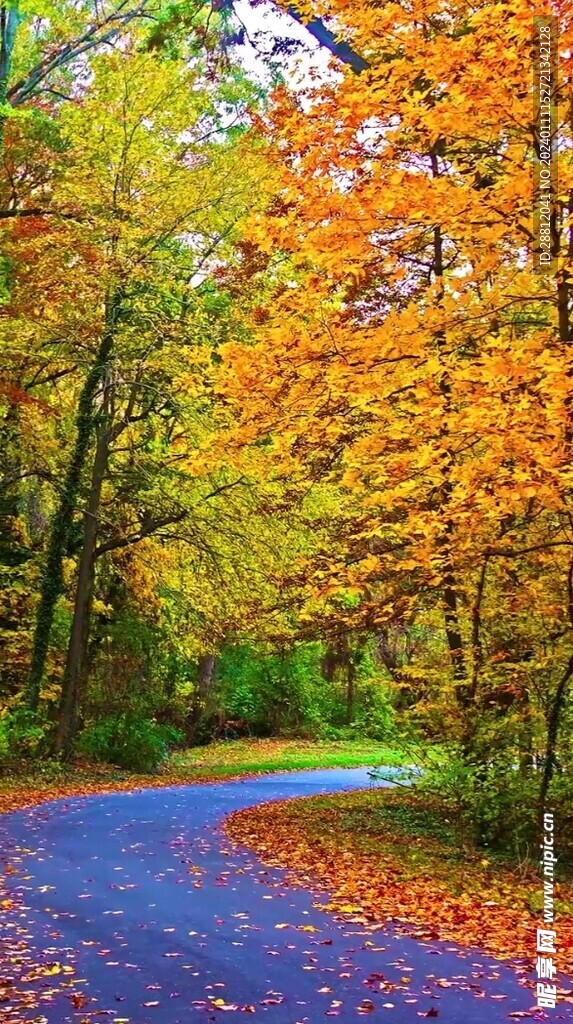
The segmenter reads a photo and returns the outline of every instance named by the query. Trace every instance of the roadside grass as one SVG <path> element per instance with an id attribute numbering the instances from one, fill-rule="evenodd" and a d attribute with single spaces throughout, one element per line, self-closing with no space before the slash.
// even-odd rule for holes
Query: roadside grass
<path id="1" fill-rule="evenodd" d="M 325 909 L 372 922 L 393 921 L 398 928 L 425 940 L 445 939 L 484 949 L 502 958 L 535 960 L 536 928 L 542 926 L 539 905 L 542 882 L 538 875 L 513 869 L 506 860 L 460 846 L 459 836 L 443 802 L 426 794 L 398 789 L 378 789 L 276 802 L 236 812 L 227 819 L 224 832 L 234 841 L 253 849 L 265 862 L 288 869 L 295 881 L 333 893 Z M 573 973 L 573 885 L 566 881 L 556 884 L 556 929 L 559 936 L 558 971 Z"/>
<path id="2" fill-rule="evenodd" d="M 398 766 L 404 763 L 404 755 L 400 750 L 372 741 L 311 741 L 292 739 L 244 739 L 223 741 L 174 753 L 158 774 L 141 774 L 126 771 L 115 766 L 80 762 L 63 765 L 56 761 L 23 762 L 9 766 L 9 771 L 0 776 L 0 814 L 13 810 L 60 798 L 112 791 L 208 782 L 269 772 L 319 768 L 387 765 Z"/>
<path id="3" fill-rule="evenodd" d="M 172 771 L 177 772 L 208 770 L 209 774 L 226 777 L 237 772 L 254 773 L 321 768 L 371 766 L 381 765 L 398 766 L 405 764 L 404 754 L 399 750 L 375 741 L 355 740 L 319 741 L 271 738 L 267 739 L 245 739 L 216 742 L 203 747 L 196 747 L 174 754 L 171 759 Z"/>

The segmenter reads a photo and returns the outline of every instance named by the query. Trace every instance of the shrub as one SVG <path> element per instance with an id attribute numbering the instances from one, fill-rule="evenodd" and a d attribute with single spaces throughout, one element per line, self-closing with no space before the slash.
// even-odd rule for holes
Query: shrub
<path id="1" fill-rule="evenodd" d="M 216 698 L 222 711 L 226 716 L 246 722 L 255 735 L 288 735 L 320 739 L 335 738 L 339 733 L 347 738 L 387 739 L 393 732 L 393 715 L 388 688 L 377 672 L 369 652 L 363 651 L 357 659 L 352 723 L 347 723 L 347 677 L 328 679 L 323 676 L 324 645 L 317 643 L 304 643 L 282 653 L 270 651 L 262 652 L 245 644 L 226 648 L 220 656 Z"/>
<path id="2" fill-rule="evenodd" d="M 352 738 L 366 738 L 378 741 L 387 741 L 395 736 L 394 710 L 391 704 L 388 689 L 382 685 L 379 679 L 366 679 L 360 682 L 359 695 L 352 724 Z"/>
<path id="3" fill-rule="evenodd" d="M 78 743 L 78 751 L 94 761 L 109 763 L 129 770 L 147 772 L 157 770 L 169 755 L 169 746 L 181 741 L 182 733 L 171 725 L 163 725 L 132 712 L 127 712 L 123 714 L 105 718 L 88 726 L 81 736 Z"/>
<path id="4" fill-rule="evenodd" d="M 45 753 L 46 743 L 46 731 L 35 714 L 22 708 L 17 709 L 4 713 L 0 718 L 0 758 L 6 760 L 33 759 Z"/>
<path id="5" fill-rule="evenodd" d="M 336 699 L 331 685 L 322 678 L 320 672 L 320 646 L 316 644 L 305 644 L 283 653 L 262 653 L 244 644 L 224 650 L 219 667 L 219 699 L 222 711 L 230 718 L 245 721 L 256 735 L 318 735 L 323 724 L 332 718 Z"/>
<path id="6" fill-rule="evenodd" d="M 472 761 L 456 744 L 448 748 L 443 746 L 440 761 L 428 758 L 415 782 L 418 788 L 440 798 L 447 805 L 461 845 L 475 845 L 512 853 L 520 861 L 530 856 L 535 840 L 536 802 L 539 785 L 538 773 L 533 770 L 522 770 L 512 750 L 502 750 L 492 754 L 486 761 Z"/>

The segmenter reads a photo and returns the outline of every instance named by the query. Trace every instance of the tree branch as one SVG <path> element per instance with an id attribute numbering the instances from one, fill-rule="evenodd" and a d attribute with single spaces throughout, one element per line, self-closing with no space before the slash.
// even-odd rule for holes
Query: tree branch
<path id="1" fill-rule="evenodd" d="M 295 6 L 290 5 L 287 12 L 300 24 L 324 47 L 344 63 L 348 64 L 357 75 L 371 67 L 369 62 L 359 54 L 355 52 L 347 42 L 337 40 L 333 32 L 329 30 L 320 18 L 313 18 L 309 21 L 305 21 Z"/>

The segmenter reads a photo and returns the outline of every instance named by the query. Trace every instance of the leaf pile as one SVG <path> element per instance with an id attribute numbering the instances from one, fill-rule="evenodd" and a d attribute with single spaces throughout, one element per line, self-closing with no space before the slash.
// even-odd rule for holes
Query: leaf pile
<path id="1" fill-rule="evenodd" d="M 415 938 L 454 941 L 483 949 L 503 959 L 522 960 L 529 964 L 535 959 L 536 928 L 543 925 L 539 911 L 540 878 L 522 879 L 507 866 L 476 853 L 464 852 L 452 846 L 441 808 L 420 795 L 389 790 L 376 790 L 275 802 L 235 812 L 226 820 L 225 831 L 233 841 L 253 848 L 266 863 L 290 869 L 298 883 L 327 887 L 334 895 L 323 909 L 376 921 L 390 920 Z M 573 886 L 562 883 L 556 885 L 557 966 L 561 973 L 573 973 Z"/>

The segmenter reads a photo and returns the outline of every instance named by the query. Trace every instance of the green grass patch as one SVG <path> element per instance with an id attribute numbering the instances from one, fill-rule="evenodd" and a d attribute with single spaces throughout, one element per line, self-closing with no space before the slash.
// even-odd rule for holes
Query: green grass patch
<path id="1" fill-rule="evenodd" d="M 372 766 L 380 765 L 399 766 L 405 763 L 404 755 L 400 750 L 372 741 L 311 741 L 292 739 L 243 739 L 217 742 L 206 746 L 191 748 L 173 755 L 170 762 L 170 769 L 173 774 L 206 773 L 215 777 L 225 777 L 239 773 L 252 773 L 322 768 Z"/>

